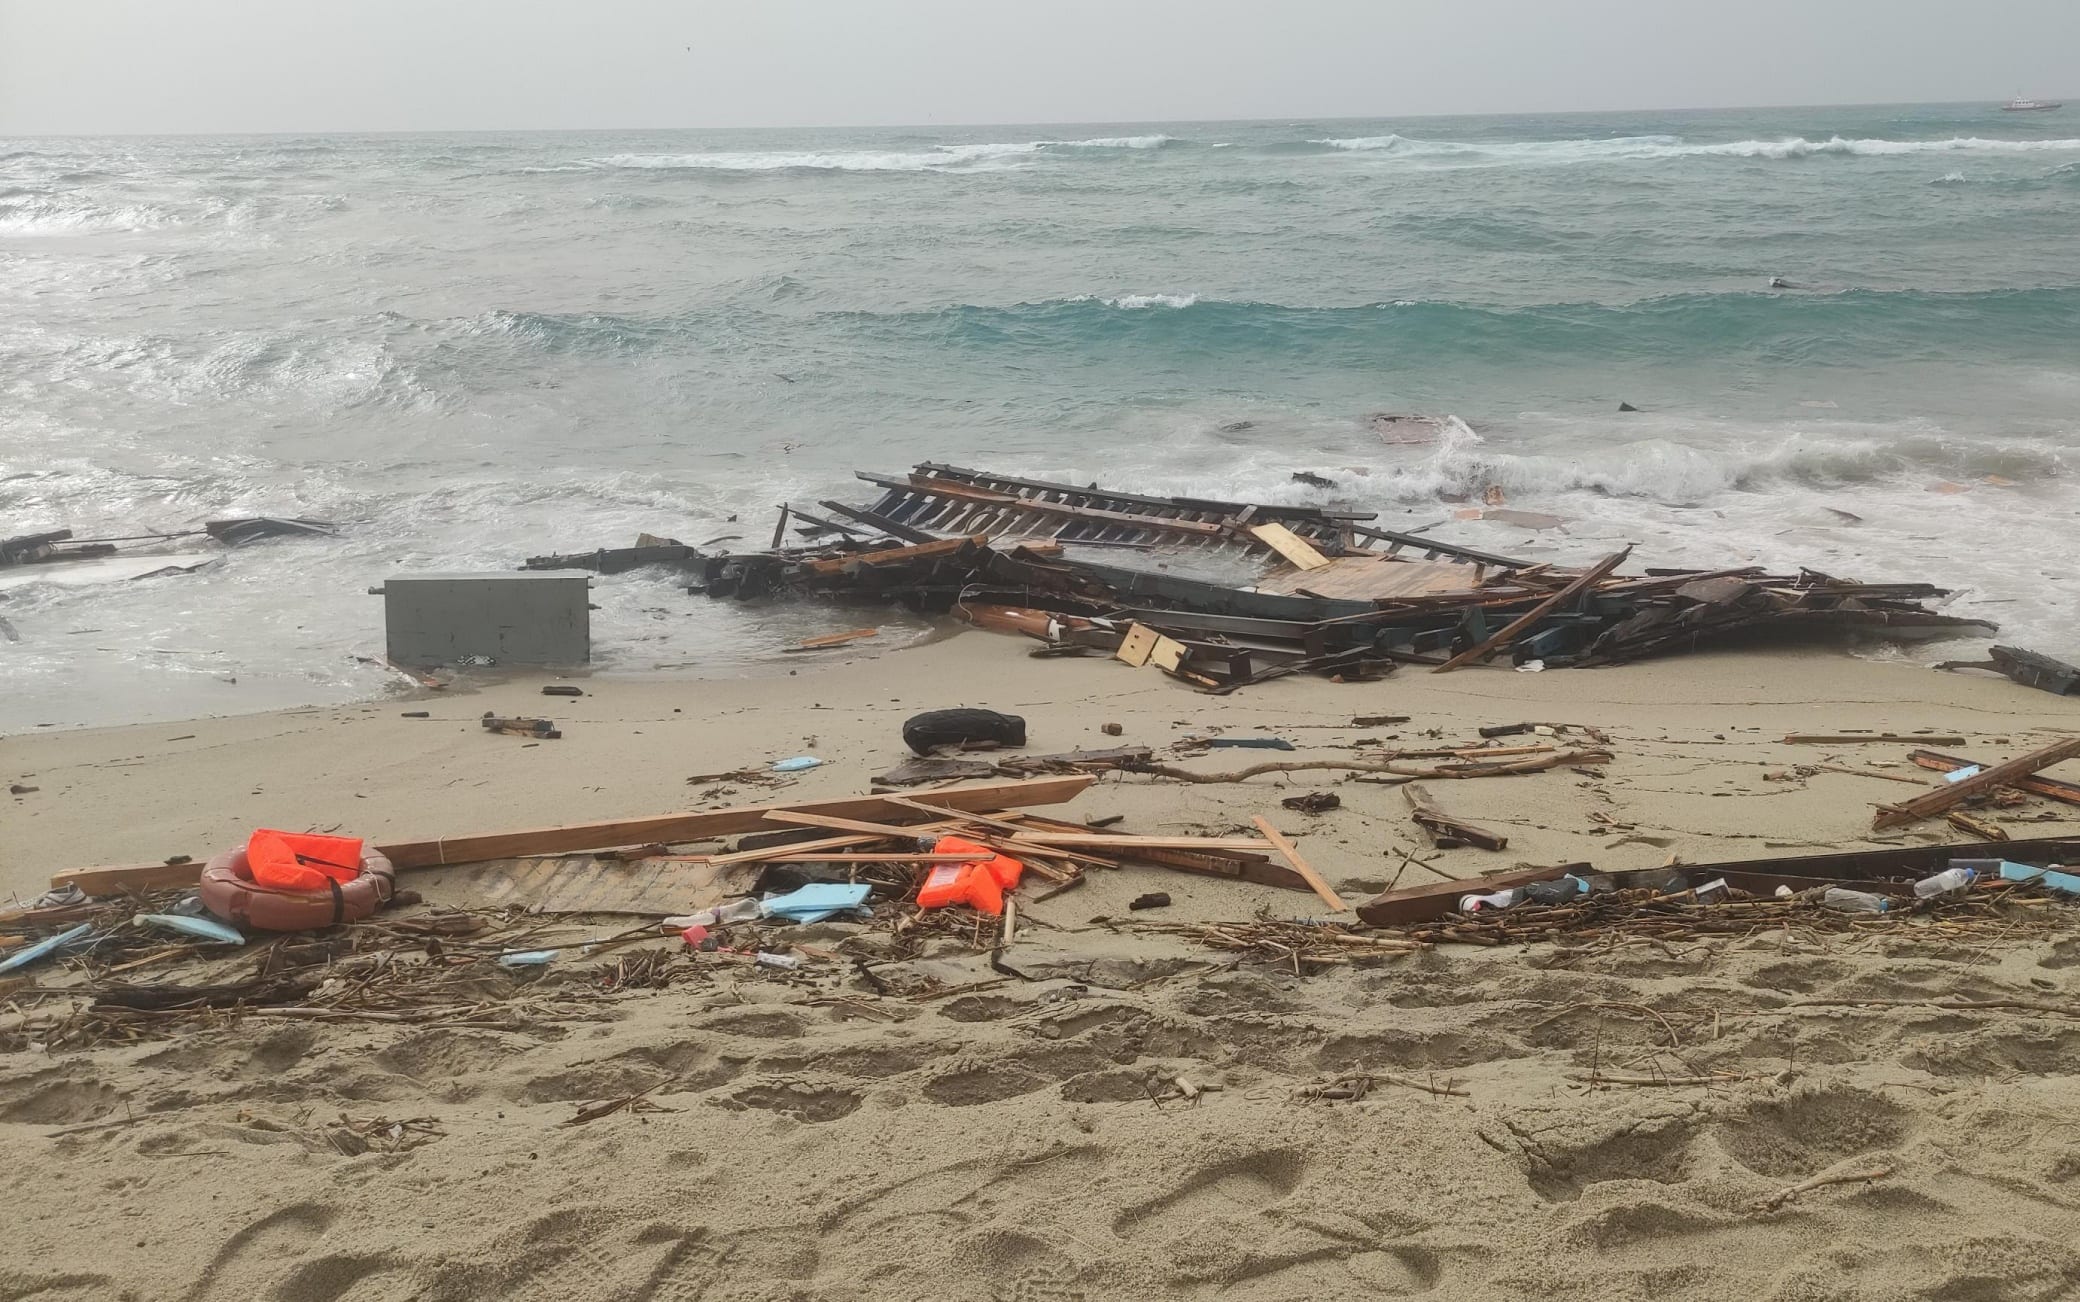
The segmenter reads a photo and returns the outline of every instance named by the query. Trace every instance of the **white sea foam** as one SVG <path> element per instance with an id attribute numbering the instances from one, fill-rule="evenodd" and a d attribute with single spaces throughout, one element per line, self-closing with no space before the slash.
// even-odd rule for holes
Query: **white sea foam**
<path id="1" fill-rule="evenodd" d="M 1197 294 L 1152 293 L 1148 294 L 1129 294 L 1103 300 L 1108 306 L 1130 310 L 1160 308 L 1180 309 L 1192 306 L 1200 300 Z"/>
<path id="2" fill-rule="evenodd" d="M 1165 134 L 1144 136 L 943 145 L 921 150 L 891 151 L 727 151 L 667 154 L 617 154 L 587 161 L 590 167 L 676 170 L 683 169 L 760 172 L 794 170 L 881 172 L 913 172 L 959 170 L 980 170 L 1025 165 L 1041 155 L 1054 151 L 1155 149 L 1173 139 Z"/>
<path id="3" fill-rule="evenodd" d="M 24 193 L 0 199 L 0 235 L 63 235 L 89 232 L 149 229 L 171 224 L 175 219 L 170 211 L 152 204 L 99 204 L 65 195 Z"/>
<path id="4" fill-rule="evenodd" d="M 1414 158 L 1458 158 L 1470 161 L 1541 161 L 1652 160 L 1694 157 L 1722 157 L 1785 160 L 1827 155 L 1888 156 L 1933 153 L 2018 153 L 2080 151 L 2080 138 L 2021 140 L 1963 137 L 1922 140 L 1829 137 L 1818 141 L 1800 137 L 1713 142 L 1692 142 L 1666 135 L 1539 141 L 1464 142 L 1421 140 L 1392 134 L 1383 136 L 1318 139 L 1308 143 L 1354 153 L 1383 153 Z"/>

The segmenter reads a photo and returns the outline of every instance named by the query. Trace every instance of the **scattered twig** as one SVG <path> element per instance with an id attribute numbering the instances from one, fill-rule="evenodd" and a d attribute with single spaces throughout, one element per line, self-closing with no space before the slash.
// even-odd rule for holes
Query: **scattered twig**
<path id="1" fill-rule="evenodd" d="M 1887 1165 L 1857 1172 L 1818 1176 L 1784 1188 L 1754 1204 L 1753 1209 L 1759 1211 L 1775 1210 L 1795 1200 L 1805 1193 L 1829 1186 L 1856 1183 L 1868 1183 L 1894 1174 L 1895 1167 Z"/>

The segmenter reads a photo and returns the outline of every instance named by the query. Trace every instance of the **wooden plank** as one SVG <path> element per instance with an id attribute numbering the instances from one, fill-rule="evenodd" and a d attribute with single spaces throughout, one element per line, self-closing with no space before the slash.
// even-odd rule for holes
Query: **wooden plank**
<path id="1" fill-rule="evenodd" d="M 158 864 L 92 867 L 62 872 L 51 877 L 51 885 L 55 887 L 76 883 L 89 897 L 116 895 L 126 891 L 140 891 L 192 886 L 198 882 L 203 865 L 197 862 L 175 865 Z"/>
<path id="2" fill-rule="evenodd" d="M 928 543 L 877 551 L 852 553 L 837 557 L 804 561 L 801 568 L 806 572 L 822 576 L 836 576 L 844 574 L 860 566 L 872 567 L 901 564 L 952 556 L 971 546 L 985 546 L 989 540 L 987 535 L 978 534 L 974 536 L 936 539 Z"/>
<path id="3" fill-rule="evenodd" d="M 894 520 L 870 510 L 856 508 L 831 500 L 823 500 L 819 504 L 832 512 L 866 525 L 888 536 L 918 543 L 929 543 L 937 540 L 935 535 Z"/>
<path id="4" fill-rule="evenodd" d="M 1474 892 L 1485 893 L 1555 879 L 1575 869 L 1587 870 L 1585 865 L 1560 866 L 1510 870 L 1467 879 L 1432 882 L 1383 893 L 1360 905 L 1356 912 L 1361 920 L 1372 926 L 1395 927 L 1439 917 L 1453 911 L 1461 895 Z"/>
<path id="5" fill-rule="evenodd" d="M 768 829 L 764 816 L 775 808 L 848 817 L 894 814 L 901 809 L 883 796 L 851 796 L 818 801 L 765 804 L 545 828 L 396 843 L 376 847 L 400 870 L 536 855 L 576 853 L 623 846 L 697 841 Z M 1054 776 L 916 793 L 913 798 L 950 810 L 994 810 L 1068 802 L 1097 780 L 1091 773 Z M 93 882 L 91 893 L 195 884 L 201 864 L 70 870 L 53 875 L 52 885 Z"/>
<path id="6" fill-rule="evenodd" d="M 816 827 L 897 839 L 915 836 L 917 829 L 913 827 L 810 813 L 801 813 L 785 810 L 774 810 L 764 816 L 767 821 L 797 826 Z"/>
<path id="7" fill-rule="evenodd" d="M 1249 526 L 1246 532 L 1302 571 L 1323 569 L 1332 563 L 1330 559 L 1283 524 L 1272 522 Z"/>
<path id="8" fill-rule="evenodd" d="M 1283 571 L 1261 577 L 1253 587 L 1260 593 L 1298 595 L 1299 588 L 1329 599 L 1373 602 L 1396 599 L 1433 597 L 1440 594 L 1465 595 L 1480 592 L 1478 567 L 1466 563 L 1440 560 L 1405 560 L 1370 553 L 1333 559 L 1328 566 L 1314 571 Z"/>
<path id="9" fill-rule="evenodd" d="M 1253 817 L 1253 821 L 1265 838 L 1333 912 L 1348 911 L 1349 906 L 1301 855 L 1296 847 L 1264 817 L 1260 815 Z"/>
<path id="10" fill-rule="evenodd" d="M 2073 736 L 2044 747 L 2011 761 L 1984 770 L 1969 778 L 1944 784 L 1921 795 L 1891 806 L 1881 806 L 1873 821 L 1873 831 L 1903 825 L 1942 813 L 1969 798 L 2032 775 L 2038 770 L 2080 754 L 2080 736 Z"/>
<path id="11" fill-rule="evenodd" d="M 1559 608 L 1592 587 L 1622 564 L 1631 550 L 1629 546 L 1619 552 L 1609 555 L 1564 587 L 1481 643 L 1462 652 L 1433 669 L 1433 673 L 1448 672 L 1476 659 L 1485 659 L 1497 649 L 1508 644 Z"/>
<path id="12" fill-rule="evenodd" d="M 1928 734 L 1859 733 L 1847 734 L 1809 734 L 1793 733 L 1781 738 L 1784 744 L 1852 745 L 1859 744 L 1901 744 L 1962 745 L 1966 740 L 1963 736 Z"/>
<path id="13" fill-rule="evenodd" d="M 914 476 L 907 481 L 856 471 L 858 478 L 888 488 L 908 491 L 948 500 L 994 506 L 1013 514 L 1041 514 L 1100 524 L 1182 534 L 1203 539 L 1219 538 L 1223 533 L 1222 526 L 1213 523 L 1128 513 L 1042 501 Z"/>
<path id="14" fill-rule="evenodd" d="M 2080 805 L 2080 784 L 2035 775 L 2015 780 L 2009 784 L 2016 789 L 2069 805 Z M 1976 761 L 1926 750 L 1916 750 L 1909 757 L 1911 761 L 1921 767 L 1946 772 L 1977 765 L 1984 767 Z"/>
<path id="15" fill-rule="evenodd" d="M 986 862 L 995 854 L 966 852 L 952 853 L 922 852 L 906 853 L 865 853 L 848 851 L 823 854 L 794 854 L 782 855 L 764 860 L 769 863 L 915 863 L 929 864 Z"/>
<path id="16" fill-rule="evenodd" d="M 768 862 L 794 854 L 825 850 L 844 850 L 888 839 L 883 836 L 854 834 L 817 840 L 790 842 L 776 845 L 768 844 L 710 857 L 708 863 L 726 866 L 744 863 L 759 863 Z"/>
<path id="17" fill-rule="evenodd" d="M 1412 783 L 1402 788 L 1402 792 L 1411 808 L 1411 819 L 1431 835 L 1435 848 L 1450 848 L 1457 844 L 1465 844 L 1492 851 L 1507 849 L 1508 838 L 1455 817 L 1438 808 L 1419 784 Z"/>
<path id="18" fill-rule="evenodd" d="M 1264 843 L 1252 838 L 1151 837 L 1128 835 L 1061 833 L 1039 830 L 1021 830 L 1020 836 L 1031 843 L 1082 848 L 1129 850 L 1138 847 L 1154 849 L 1263 851 Z"/>
<path id="19" fill-rule="evenodd" d="M 1169 637 L 1158 634 L 1147 661 L 1168 673 L 1176 674 L 1180 672 L 1189 651 L 1185 644 Z"/>
<path id="20" fill-rule="evenodd" d="M 1131 625 L 1120 647 L 1114 654 L 1114 658 L 1136 668 L 1146 665 L 1162 635 L 1150 628 L 1137 622 Z"/>

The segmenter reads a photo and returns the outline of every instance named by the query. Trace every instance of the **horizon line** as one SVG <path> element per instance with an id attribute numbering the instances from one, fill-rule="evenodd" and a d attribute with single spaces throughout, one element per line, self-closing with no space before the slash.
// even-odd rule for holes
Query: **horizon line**
<path id="1" fill-rule="evenodd" d="M 845 124 L 677 125 L 566 127 L 471 127 L 279 129 L 267 130 L 100 131 L 13 132 L 0 128 L 0 139 L 34 140 L 116 138 L 131 139 L 175 139 L 220 137 L 379 136 L 533 135 L 697 131 L 820 131 L 981 130 L 1013 127 L 1192 126 L 1249 125 L 1284 122 L 1311 123 L 1418 121 L 1528 117 L 1581 117 L 1622 114 L 1684 114 L 1911 107 L 1931 108 L 1984 105 L 1998 110 L 2006 100 L 1963 99 L 1923 101 L 1852 101 L 1825 103 L 1530 110 L 1466 113 L 1405 113 L 1370 115 L 1322 115 L 1288 114 L 1250 118 L 1193 118 L 1014 120 L 963 122 L 894 122 Z"/>

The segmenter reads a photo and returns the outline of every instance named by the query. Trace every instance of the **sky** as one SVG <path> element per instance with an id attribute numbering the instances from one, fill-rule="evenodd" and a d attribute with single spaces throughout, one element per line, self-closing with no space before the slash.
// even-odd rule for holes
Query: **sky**
<path id="1" fill-rule="evenodd" d="M 0 0 L 0 134 L 198 133 L 1121 122 L 1988 100 L 2023 94 L 2080 96 L 2080 0 L 1652 0 L 828 0 L 33 0 Z"/>

